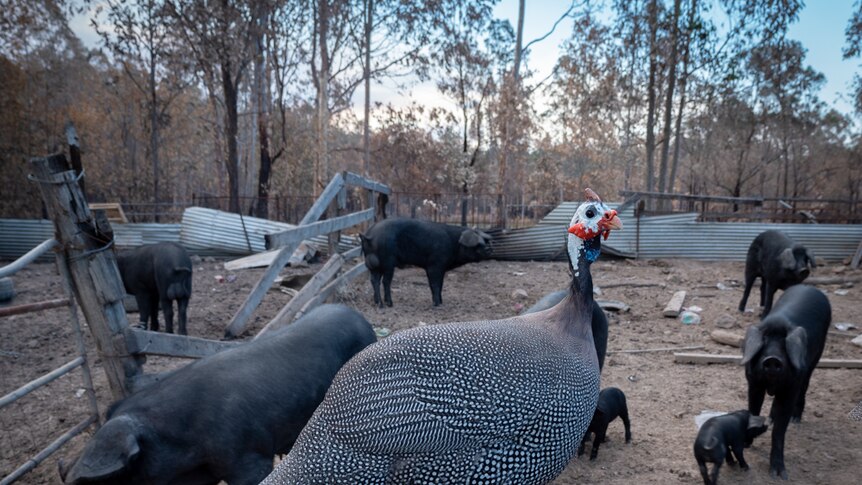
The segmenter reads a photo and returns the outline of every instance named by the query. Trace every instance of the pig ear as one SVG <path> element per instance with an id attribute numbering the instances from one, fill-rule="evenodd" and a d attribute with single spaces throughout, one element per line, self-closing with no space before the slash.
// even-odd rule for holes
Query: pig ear
<path id="1" fill-rule="evenodd" d="M 796 265 L 795 257 L 794 257 L 792 249 L 788 247 L 783 250 L 779 255 L 778 259 L 782 267 L 791 270 L 795 269 Z"/>
<path id="2" fill-rule="evenodd" d="M 794 368 L 800 371 L 806 368 L 807 334 L 804 328 L 800 327 L 796 327 L 792 331 L 788 333 L 785 341 L 786 351 L 789 359 Z"/>
<path id="3" fill-rule="evenodd" d="M 86 446 L 81 456 L 68 472 L 67 483 L 87 482 L 105 479 L 118 474 L 128 467 L 141 451 L 138 443 L 136 433 L 137 427 L 133 419 L 125 415 L 110 420 L 100 429 Z"/>
<path id="4" fill-rule="evenodd" d="M 766 417 L 754 415 L 750 415 L 748 421 L 748 429 L 764 427 L 766 424 Z"/>
<path id="5" fill-rule="evenodd" d="M 756 325 L 751 325 L 747 331 L 743 346 L 743 357 L 740 364 L 743 365 L 747 364 L 760 350 L 763 346 L 763 334 L 761 329 Z"/>
<path id="6" fill-rule="evenodd" d="M 471 229 L 467 229 L 462 232 L 458 243 L 466 247 L 471 247 L 471 248 L 484 243 L 483 238 L 476 231 Z"/>
<path id="7" fill-rule="evenodd" d="M 805 252 L 807 258 L 810 266 L 812 269 L 816 268 L 816 263 L 815 258 L 813 254 L 810 250 L 806 249 Z"/>

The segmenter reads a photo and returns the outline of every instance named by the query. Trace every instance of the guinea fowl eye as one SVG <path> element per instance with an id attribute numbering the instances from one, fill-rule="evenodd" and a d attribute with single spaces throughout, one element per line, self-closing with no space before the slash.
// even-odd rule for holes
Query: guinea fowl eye
<path id="1" fill-rule="evenodd" d="M 593 218 L 595 215 L 595 213 L 593 209 L 588 209 L 586 212 L 586 216 L 589 218 Z"/>

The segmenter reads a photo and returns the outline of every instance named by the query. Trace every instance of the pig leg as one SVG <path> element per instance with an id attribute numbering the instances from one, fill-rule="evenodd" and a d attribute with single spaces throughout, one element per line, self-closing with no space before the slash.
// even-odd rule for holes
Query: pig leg
<path id="1" fill-rule="evenodd" d="M 748 404 L 749 412 L 753 415 L 760 415 L 760 414 L 765 396 L 765 388 L 749 384 L 748 397 Z"/>
<path id="2" fill-rule="evenodd" d="M 728 465 L 733 465 L 736 463 L 735 462 L 732 451 L 734 449 L 729 445 L 727 445 L 725 451 L 725 460 Z"/>
<path id="3" fill-rule="evenodd" d="M 772 427 L 772 442 L 770 456 L 770 476 L 774 478 L 781 478 L 786 480 L 788 477 L 784 462 L 784 445 L 786 432 L 790 419 L 796 396 L 784 394 L 776 394 L 774 399 L 770 416 L 773 422 Z"/>
<path id="4" fill-rule="evenodd" d="M 383 276 L 383 284 L 384 290 L 385 304 L 390 307 L 393 306 L 391 294 L 391 284 L 394 274 L 394 267 L 389 267 L 384 271 Z"/>
<path id="5" fill-rule="evenodd" d="M 736 458 L 739 463 L 740 468 L 743 470 L 748 470 L 749 467 L 744 458 L 743 451 L 744 446 L 742 442 L 738 443 L 735 443 L 732 447 L 732 451 Z M 728 457 L 730 460 L 731 450 L 728 450 Z"/>
<path id="6" fill-rule="evenodd" d="M 767 316 L 771 310 L 775 292 L 777 291 L 777 288 L 773 285 L 767 282 L 765 285 L 766 291 L 766 299 L 763 311 L 762 316 Z"/>
<path id="7" fill-rule="evenodd" d="M 442 304 L 442 290 L 444 275 L 444 271 L 438 268 L 429 267 L 426 270 L 430 288 L 431 288 L 433 305 L 438 306 Z"/>
<path id="8" fill-rule="evenodd" d="M 595 433 L 591 450 L 590 460 L 593 460 L 597 458 L 598 451 L 601 443 L 605 442 L 606 435 L 607 429 L 609 423 L 605 421 L 600 423 L 599 428 Z"/>
<path id="9" fill-rule="evenodd" d="M 760 307 L 762 308 L 766 305 L 766 300 L 767 284 L 765 279 L 761 277 L 760 299 Z"/>
<path id="10" fill-rule="evenodd" d="M 699 469 L 705 485 L 712 485 L 712 482 L 710 478 L 709 473 L 705 460 L 700 456 L 696 456 L 696 461 L 697 459 Z"/>
<path id="11" fill-rule="evenodd" d="M 791 422 L 797 423 L 801 421 L 801 417 L 805 406 L 805 397 L 809 386 L 812 373 L 810 371 L 803 379 L 800 387 L 791 418 Z"/>
<path id="12" fill-rule="evenodd" d="M 148 320 L 150 323 L 150 330 L 155 331 L 159 331 L 158 314 L 159 309 L 158 302 L 158 297 L 153 297 L 149 295 L 144 295 L 139 301 L 141 316 L 141 322 L 146 326 Z"/>
<path id="13" fill-rule="evenodd" d="M 630 422 L 627 407 L 624 407 L 620 413 L 620 417 L 623 422 L 625 430 L 625 442 L 630 444 L 631 440 L 631 435 Z"/>
<path id="14" fill-rule="evenodd" d="M 146 331 L 150 312 L 148 295 L 141 295 L 135 294 L 135 299 L 138 306 L 139 314 L 139 322 L 138 326 Z"/>
<path id="15" fill-rule="evenodd" d="M 161 299 L 160 303 L 165 320 L 165 332 L 173 334 L 173 301 L 169 299 Z"/>
<path id="16" fill-rule="evenodd" d="M 585 447 L 590 433 L 589 434 L 589 430 L 584 436 L 579 446 L 577 454 L 579 457 L 583 455 L 585 451 Z"/>
<path id="17" fill-rule="evenodd" d="M 744 312 L 754 281 L 756 277 L 750 272 L 746 270 L 745 277 L 745 286 L 743 295 L 738 308 L 740 312 Z"/>
<path id="18" fill-rule="evenodd" d="M 178 324 L 179 328 L 178 330 L 179 334 L 183 335 L 187 335 L 187 309 L 189 301 L 189 298 L 181 298 L 177 300 L 178 314 Z"/>
<path id="19" fill-rule="evenodd" d="M 374 295 L 374 302 L 378 307 L 383 308 L 383 303 L 380 293 L 380 282 L 382 277 L 382 273 L 375 271 L 370 271 L 370 277 Z"/>

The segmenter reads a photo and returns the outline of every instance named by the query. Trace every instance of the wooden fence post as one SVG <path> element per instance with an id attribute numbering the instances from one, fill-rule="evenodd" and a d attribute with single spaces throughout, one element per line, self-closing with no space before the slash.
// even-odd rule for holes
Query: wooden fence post
<path id="1" fill-rule="evenodd" d="M 106 218 L 93 216 L 78 183 L 79 176 L 71 169 L 64 155 L 60 154 L 44 158 L 33 158 L 30 163 L 34 175 L 33 179 L 38 182 L 44 203 L 55 228 L 55 237 L 60 244 L 60 251 L 68 266 L 72 281 L 73 291 L 84 314 L 102 360 L 114 400 L 129 396 L 134 378 L 141 373 L 142 362 L 128 352 L 124 335 L 128 323 L 122 301 L 125 291 L 112 248 L 113 235 Z"/>

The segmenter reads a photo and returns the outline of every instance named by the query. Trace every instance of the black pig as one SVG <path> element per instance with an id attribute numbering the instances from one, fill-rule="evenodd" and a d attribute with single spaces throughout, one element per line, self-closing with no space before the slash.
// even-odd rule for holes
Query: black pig
<path id="1" fill-rule="evenodd" d="M 800 421 L 805 404 L 805 397 L 813 371 L 822 354 L 828 329 L 831 321 L 831 306 L 826 296 L 815 288 L 805 285 L 797 285 L 787 289 L 770 314 L 759 323 L 749 328 L 744 342 L 742 362 L 748 383 L 748 407 L 752 414 L 759 416 L 766 393 L 774 397 L 770 413 L 773 423 L 770 459 L 770 475 L 787 478 L 784 462 L 784 442 L 789 420 Z"/>
<path id="2" fill-rule="evenodd" d="M 158 310 L 160 305 L 164 315 L 166 332 L 173 333 L 173 301 L 177 300 L 178 324 L 178 334 L 187 335 L 187 310 L 192 288 L 192 263 L 186 250 L 178 244 L 170 242 L 145 245 L 128 251 L 118 253 L 117 262 L 126 291 L 135 296 L 139 308 L 141 325 L 145 328 L 149 320 L 151 330 L 159 331 Z"/>
<path id="3" fill-rule="evenodd" d="M 625 430 L 625 443 L 631 442 L 631 434 L 630 423 L 625 395 L 620 389 L 614 387 L 610 387 L 601 390 L 593 417 L 581 443 L 578 450 L 578 456 L 581 456 L 584 452 L 586 442 L 591 433 L 595 433 L 590 455 L 590 460 L 596 459 L 599 447 L 601 443 L 605 442 L 606 433 L 609 423 L 619 416 L 623 422 Z"/>
<path id="4" fill-rule="evenodd" d="M 743 449 L 751 446 L 755 438 L 765 432 L 768 426 L 764 417 L 751 415 L 748 410 L 741 410 L 708 419 L 700 428 L 694 444 L 694 454 L 704 481 L 705 485 L 716 485 L 720 467 L 725 460 L 731 466 L 734 462 L 734 454 L 742 470 L 748 470 L 749 466 L 744 460 Z M 706 464 L 708 462 L 715 464 L 710 477 Z"/>
<path id="5" fill-rule="evenodd" d="M 763 308 L 763 316 L 767 315 L 771 309 L 775 292 L 779 289 L 783 290 L 800 283 L 808 277 L 810 270 L 816 266 L 814 256 L 802 245 L 794 242 L 782 232 L 775 230 L 770 230 L 762 233 L 755 238 L 748 250 L 745 271 L 745 287 L 743 296 L 739 305 L 739 311 L 743 313 L 755 279 L 761 277 L 761 293 L 760 304 Z"/>
<path id="6" fill-rule="evenodd" d="M 445 272 L 467 263 L 480 261 L 491 255 L 490 236 L 480 231 L 462 227 L 412 219 L 396 218 L 381 221 L 374 224 L 361 237 L 365 263 L 369 270 L 374 294 L 374 301 L 379 307 L 383 306 L 379 286 L 382 277 L 386 305 L 392 306 L 391 291 L 391 284 L 395 267 L 417 266 L 425 269 L 431 290 L 434 307 L 442 304 L 442 289 Z"/>
<path id="7" fill-rule="evenodd" d="M 79 458 L 67 468 L 61 464 L 61 476 L 67 484 L 216 484 L 222 479 L 230 485 L 256 485 L 272 471 L 274 455 L 287 453 L 325 394 L 338 370 L 354 355 L 377 339 L 371 327 L 362 314 L 341 305 L 323 305 L 313 310 L 288 327 L 192 363 L 111 407 L 105 423 L 87 444 Z"/>
<path id="8" fill-rule="evenodd" d="M 593 301 L 592 318 L 592 332 L 598 358 L 600 371 L 602 369 L 607 349 L 608 333 L 608 320 L 603 310 L 597 302 Z M 551 308 L 560 302 L 570 292 L 567 290 L 559 290 L 545 295 L 532 306 L 522 312 L 521 315 L 542 311 Z"/>

